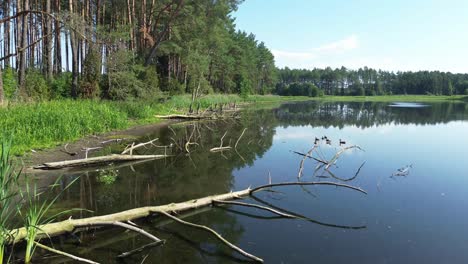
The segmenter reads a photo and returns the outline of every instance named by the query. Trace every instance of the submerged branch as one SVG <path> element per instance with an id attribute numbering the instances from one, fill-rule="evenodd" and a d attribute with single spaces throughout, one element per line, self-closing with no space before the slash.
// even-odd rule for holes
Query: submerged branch
<path id="1" fill-rule="evenodd" d="M 49 247 L 38 242 L 34 241 L 34 244 L 38 247 L 46 250 L 59 255 L 65 256 L 74 260 L 87 263 L 95 264 L 99 264 L 98 262 L 94 262 L 94 261 L 79 257 L 62 251 Z"/>
<path id="2" fill-rule="evenodd" d="M 189 226 L 207 231 L 214 235 L 216 238 L 225 244 L 232 249 L 236 251 L 242 255 L 246 257 L 259 262 L 263 262 L 263 259 L 257 257 L 247 252 L 246 252 L 225 239 L 218 233 L 212 229 L 208 227 L 184 221 L 164 211 L 160 211 L 162 212 L 158 212 L 168 217 L 181 224 L 183 224 Z"/>
<path id="3" fill-rule="evenodd" d="M 236 205 L 248 207 L 251 207 L 263 210 L 268 211 L 277 215 L 288 218 L 299 218 L 297 217 L 280 211 L 267 207 L 259 205 L 247 203 L 230 201 L 225 201 L 213 200 L 213 203 L 216 204 L 221 204 Z"/>

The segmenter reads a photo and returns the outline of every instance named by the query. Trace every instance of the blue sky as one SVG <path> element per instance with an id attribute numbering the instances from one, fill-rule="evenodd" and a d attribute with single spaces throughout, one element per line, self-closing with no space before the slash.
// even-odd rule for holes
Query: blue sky
<path id="1" fill-rule="evenodd" d="M 365 66 L 380 69 L 398 71 L 435 70 L 468 73 L 468 0 L 409 0 L 405 1 L 399 0 L 321 0 L 246 0 L 233 15 L 236 19 L 237 28 L 254 33 L 259 40 L 264 41 L 274 54 L 277 66 L 282 67 L 287 66 L 291 68 L 338 67 L 344 66 L 354 69 Z"/>

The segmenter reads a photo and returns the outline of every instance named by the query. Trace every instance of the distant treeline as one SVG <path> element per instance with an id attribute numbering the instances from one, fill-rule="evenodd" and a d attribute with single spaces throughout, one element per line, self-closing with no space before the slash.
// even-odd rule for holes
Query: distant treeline
<path id="1" fill-rule="evenodd" d="M 309 70 L 303 69 L 291 69 L 287 68 L 278 70 L 279 77 L 279 81 L 276 86 L 275 93 L 282 95 L 303 95 L 310 96 L 310 90 L 319 89 L 319 94 L 322 92 L 328 95 L 380 95 L 403 94 L 411 94 L 420 95 L 424 94 L 441 95 L 468 94 L 468 74 L 453 74 L 448 72 L 430 71 L 408 72 L 391 72 L 373 69 L 366 67 L 355 70 L 351 70 L 344 67 L 334 69 L 330 68 Z M 304 89 L 305 86 L 313 88 Z"/>
<path id="2" fill-rule="evenodd" d="M 0 101 L 4 98 L 46 99 L 67 97 L 78 98 L 90 98 L 99 97 L 112 99 L 145 98 L 161 91 L 177 94 L 196 91 L 198 95 L 211 92 L 248 94 L 269 93 L 275 88 L 276 70 L 272 53 L 251 34 L 236 30 L 231 13 L 236 10 L 242 0 L 142 0 L 112 1 L 108 0 L 68 1 L 51 0 L 41 1 L 19 0 L 2 0 L 0 6 L 0 75 Z"/>
<path id="3" fill-rule="evenodd" d="M 46 0 L 42 1 L 20 0 L 2 0 L 0 4 L 0 87 L 0 103 L 5 99 L 43 100 L 65 98 L 102 98 L 121 100 L 136 98 L 149 98 L 162 92 L 173 94 L 191 93 L 196 96 L 213 92 L 222 93 L 235 93 L 243 95 L 276 93 L 282 95 L 296 95 L 319 96 L 323 94 L 336 95 L 432 94 L 437 95 L 464 94 L 468 92 L 468 75 L 437 72 L 394 72 L 378 71 L 365 67 L 359 70 L 337 69 L 292 70 L 288 68 L 276 69 L 271 51 L 253 35 L 235 29 L 235 22 L 231 15 L 243 1 L 239 0 L 105 0 L 74 1 Z"/>

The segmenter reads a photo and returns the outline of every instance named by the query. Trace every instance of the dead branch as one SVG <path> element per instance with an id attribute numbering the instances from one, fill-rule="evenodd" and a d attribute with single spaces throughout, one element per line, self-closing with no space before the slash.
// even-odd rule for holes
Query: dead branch
<path id="1" fill-rule="evenodd" d="M 329 169 L 329 167 L 336 163 L 336 162 L 341 155 L 346 151 L 350 149 L 354 149 L 355 148 L 360 150 L 363 151 L 363 149 L 357 145 L 352 145 L 354 146 L 351 146 L 343 148 L 335 154 L 335 155 L 328 163 L 325 167 L 325 169 Z"/>
<path id="2" fill-rule="evenodd" d="M 132 145 L 127 147 L 121 154 L 122 155 L 126 155 L 124 154 L 130 153 L 131 156 L 133 151 L 134 150 L 141 147 L 151 144 L 151 145 L 156 146 L 152 143 L 158 140 L 158 138 L 156 138 L 147 142 L 141 143 L 134 145 L 136 143 L 132 143 Z"/>
<path id="3" fill-rule="evenodd" d="M 87 227 L 97 224 L 119 222 L 123 222 L 148 216 L 153 213 L 166 212 L 180 212 L 198 208 L 211 205 L 214 200 L 224 201 L 238 199 L 242 198 L 271 187 L 299 185 L 324 185 L 341 187 L 351 189 L 366 194 L 368 193 L 360 188 L 344 184 L 332 182 L 287 182 L 283 183 L 276 183 L 259 186 L 253 189 L 249 188 L 239 191 L 205 197 L 184 202 L 167 204 L 167 205 L 140 207 L 112 214 L 78 219 L 69 219 L 62 221 L 41 225 L 38 234 L 38 238 L 45 237 L 51 237 L 71 232 L 80 227 Z M 16 243 L 25 239 L 27 235 L 27 231 L 24 227 L 10 231 L 11 236 L 10 243 Z"/>
<path id="4" fill-rule="evenodd" d="M 304 163 L 306 158 L 311 157 L 312 152 L 316 149 L 317 145 L 314 145 L 313 148 L 308 151 L 306 155 L 302 155 L 304 156 L 300 163 L 299 171 L 298 174 L 297 178 L 301 178 L 301 177 L 303 174 Z"/>
<path id="5" fill-rule="evenodd" d="M 331 182 L 284 182 L 282 183 L 276 183 L 259 186 L 250 190 L 250 194 L 260 191 L 260 190 L 272 187 L 282 186 L 305 185 L 329 185 L 334 186 L 347 188 L 355 190 L 365 194 L 367 194 L 367 192 L 360 188 L 349 185 L 339 183 Z"/>
<path id="6" fill-rule="evenodd" d="M 222 137 L 220 141 L 220 145 L 221 146 L 210 149 L 211 152 L 217 152 L 225 150 L 229 150 L 232 148 L 229 146 L 223 146 L 223 142 L 225 135 L 226 137 L 227 132 L 227 130 Z"/>
<path id="7" fill-rule="evenodd" d="M 155 115 L 156 118 L 165 119 L 195 119 L 193 120 L 202 119 L 210 119 L 213 117 L 211 116 L 193 115 L 176 114 L 173 114 L 169 115 Z"/>
<path id="8" fill-rule="evenodd" d="M 100 144 L 104 145 L 105 144 L 111 143 L 112 142 L 116 142 L 118 143 L 122 141 L 126 140 L 126 138 L 119 138 L 117 139 L 111 139 L 100 142 Z"/>
<path id="9" fill-rule="evenodd" d="M 212 229 L 208 227 L 184 221 L 164 211 L 160 211 L 162 212 L 158 212 L 170 218 L 179 223 L 189 226 L 207 231 L 214 235 L 219 240 L 225 244 L 232 249 L 236 251 L 242 255 L 258 262 L 262 262 L 263 264 L 263 259 L 257 257 L 251 254 L 246 252 L 240 248 L 231 243 L 225 239 L 218 233 Z"/>
<path id="10" fill-rule="evenodd" d="M 161 244 L 157 242 L 154 242 L 147 244 L 140 247 L 127 252 L 125 252 L 117 256 L 117 258 L 124 258 L 132 255 L 143 251 L 144 250 L 148 248 L 151 248 L 159 245 Z"/>
<path id="11" fill-rule="evenodd" d="M 216 204 L 223 204 L 236 205 L 250 207 L 257 208 L 263 210 L 268 211 L 280 216 L 288 218 L 299 218 L 297 217 L 280 211 L 267 207 L 259 205 L 246 203 L 230 201 L 225 201 L 213 200 L 213 203 Z"/>
<path id="12" fill-rule="evenodd" d="M 65 256 L 77 261 L 94 264 L 99 264 L 98 262 L 94 262 L 94 261 L 82 258 L 53 248 L 47 246 L 40 243 L 36 241 L 34 241 L 34 244 L 40 248 L 44 249 L 48 251 L 52 252 L 56 254 Z"/>
<path id="13" fill-rule="evenodd" d="M 88 155 L 89 151 L 93 151 L 95 150 L 102 149 L 102 147 L 92 147 L 90 148 L 81 148 L 81 150 L 85 152 L 85 159 L 89 158 L 88 157 Z"/>
<path id="14" fill-rule="evenodd" d="M 296 151 L 292 151 L 293 153 L 309 158 L 314 160 L 318 162 L 323 164 L 328 165 L 328 162 L 324 160 L 314 157 L 305 153 L 298 152 Z"/>
<path id="15" fill-rule="evenodd" d="M 113 155 L 96 157 L 85 159 L 67 160 L 69 161 L 52 162 L 41 164 L 43 165 L 34 166 L 33 169 L 41 169 L 45 170 L 50 169 L 60 169 L 70 167 L 80 167 L 97 165 L 104 164 L 111 162 L 120 162 L 142 160 L 160 159 L 172 156 L 170 155 L 119 155 L 115 154 Z"/>
<path id="16" fill-rule="evenodd" d="M 248 128 L 244 128 L 244 129 L 238 139 L 235 144 L 235 147 L 233 148 L 237 149 L 237 146 L 240 140 L 244 134 L 247 129 Z"/>
<path id="17" fill-rule="evenodd" d="M 60 151 L 65 153 L 71 156 L 74 156 L 78 154 L 77 152 L 71 152 L 67 149 L 68 145 L 68 142 L 66 145 L 65 143 L 64 150 L 60 150 Z"/>
<path id="18" fill-rule="evenodd" d="M 142 235 L 147 237 L 152 240 L 156 243 L 160 244 L 164 243 L 164 240 L 162 240 L 149 233 L 142 229 L 137 227 L 137 226 L 118 221 L 97 221 L 89 223 L 85 223 L 82 225 L 77 225 L 76 228 L 84 227 L 101 226 L 116 226 L 124 228 L 138 233 Z"/>

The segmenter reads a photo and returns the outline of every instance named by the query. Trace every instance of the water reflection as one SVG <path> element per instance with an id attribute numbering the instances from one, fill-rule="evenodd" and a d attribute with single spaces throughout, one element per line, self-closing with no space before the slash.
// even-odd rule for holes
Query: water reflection
<path id="1" fill-rule="evenodd" d="M 299 216 L 302 220 L 285 219 L 252 209 L 229 206 L 206 208 L 182 216 L 185 220 L 209 226 L 240 247 L 271 262 L 306 263 L 313 259 L 320 263 L 358 262 L 363 263 L 404 263 L 415 262 L 440 263 L 450 259 L 453 264 L 468 257 L 468 251 L 464 250 L 464 229 L 468 216 L 459 210 L 468 200 L 461 175 L 468 169 L 465 159 L 468 142 L 466 138 L 468 109 L 464 103 L 432 103 L 427 107 L 392 107 L 387 103 L 334 103 L 307 102 L 286 104 L 274 109 L 246 110 L 240 120 L 231 120 L 192 122 L 172 125 L 145 136 L 141 141 L 159 137 L 159 144 L 171 147 L 140 149 L 139 154 L 171 152 L 175 157 L 162 160 L 111 166 L 67 173 L 62 179 L 63 186 L 78 177 L 78 181 L 66 191 L 54 210 L 66 208 L 85 208 L 93 212 L 79 211 L 76 216 L 102 215 L 141 206 L 171 203 L 268 183 L 270 177 L 273 182 L 295 181 L 302 157 L 291 151 L 308 152 L 317 138 L 326 135 L 332 140 L 331 145 L 321 144 L 322 155 L 330 160 L 340 148 L 339 139 L 345 140 L 348 146 L 356 144 L 366 150 L 342 154 L 330 174 L 320 170 L 314 173 L 318 166 L 311 160 L 305 160 L 303 181 L 337 180 L 361 187 L 369 192 L 368 197 L 331 187 L 287 187 L 279 189 L 276 193 L 264 192 L 249 200 Z M 146 263 L 236 263 L 244 260 L 203 232 L 179 225 L 160 217 L 150 217 L 137 223 L 168 242 L 162 247 L 148 249 L 127 259 L 117 260 L 116 255 L 150 243 L 145 238 L 116 229 L 105 229 L 79 234 L 81 244 L 76 248 L 76 239 L 63 240 L 61 246 L 72 253 L 106 263 L 140 263 L 144 258 Z M 223 145 L 234 147 L 244 128 L 248 128 L 235 149 L 214 153 L 210 149 L 219 146 L 224 133 Z M 389 176 L 409 164 L 414 164 L 409 175 L 394 180 Z M 49 174 L 37 178 L 45 185 L 54 181 L 56 176 Z M 434 234 L 448 241 L 433 239 Z"/>

